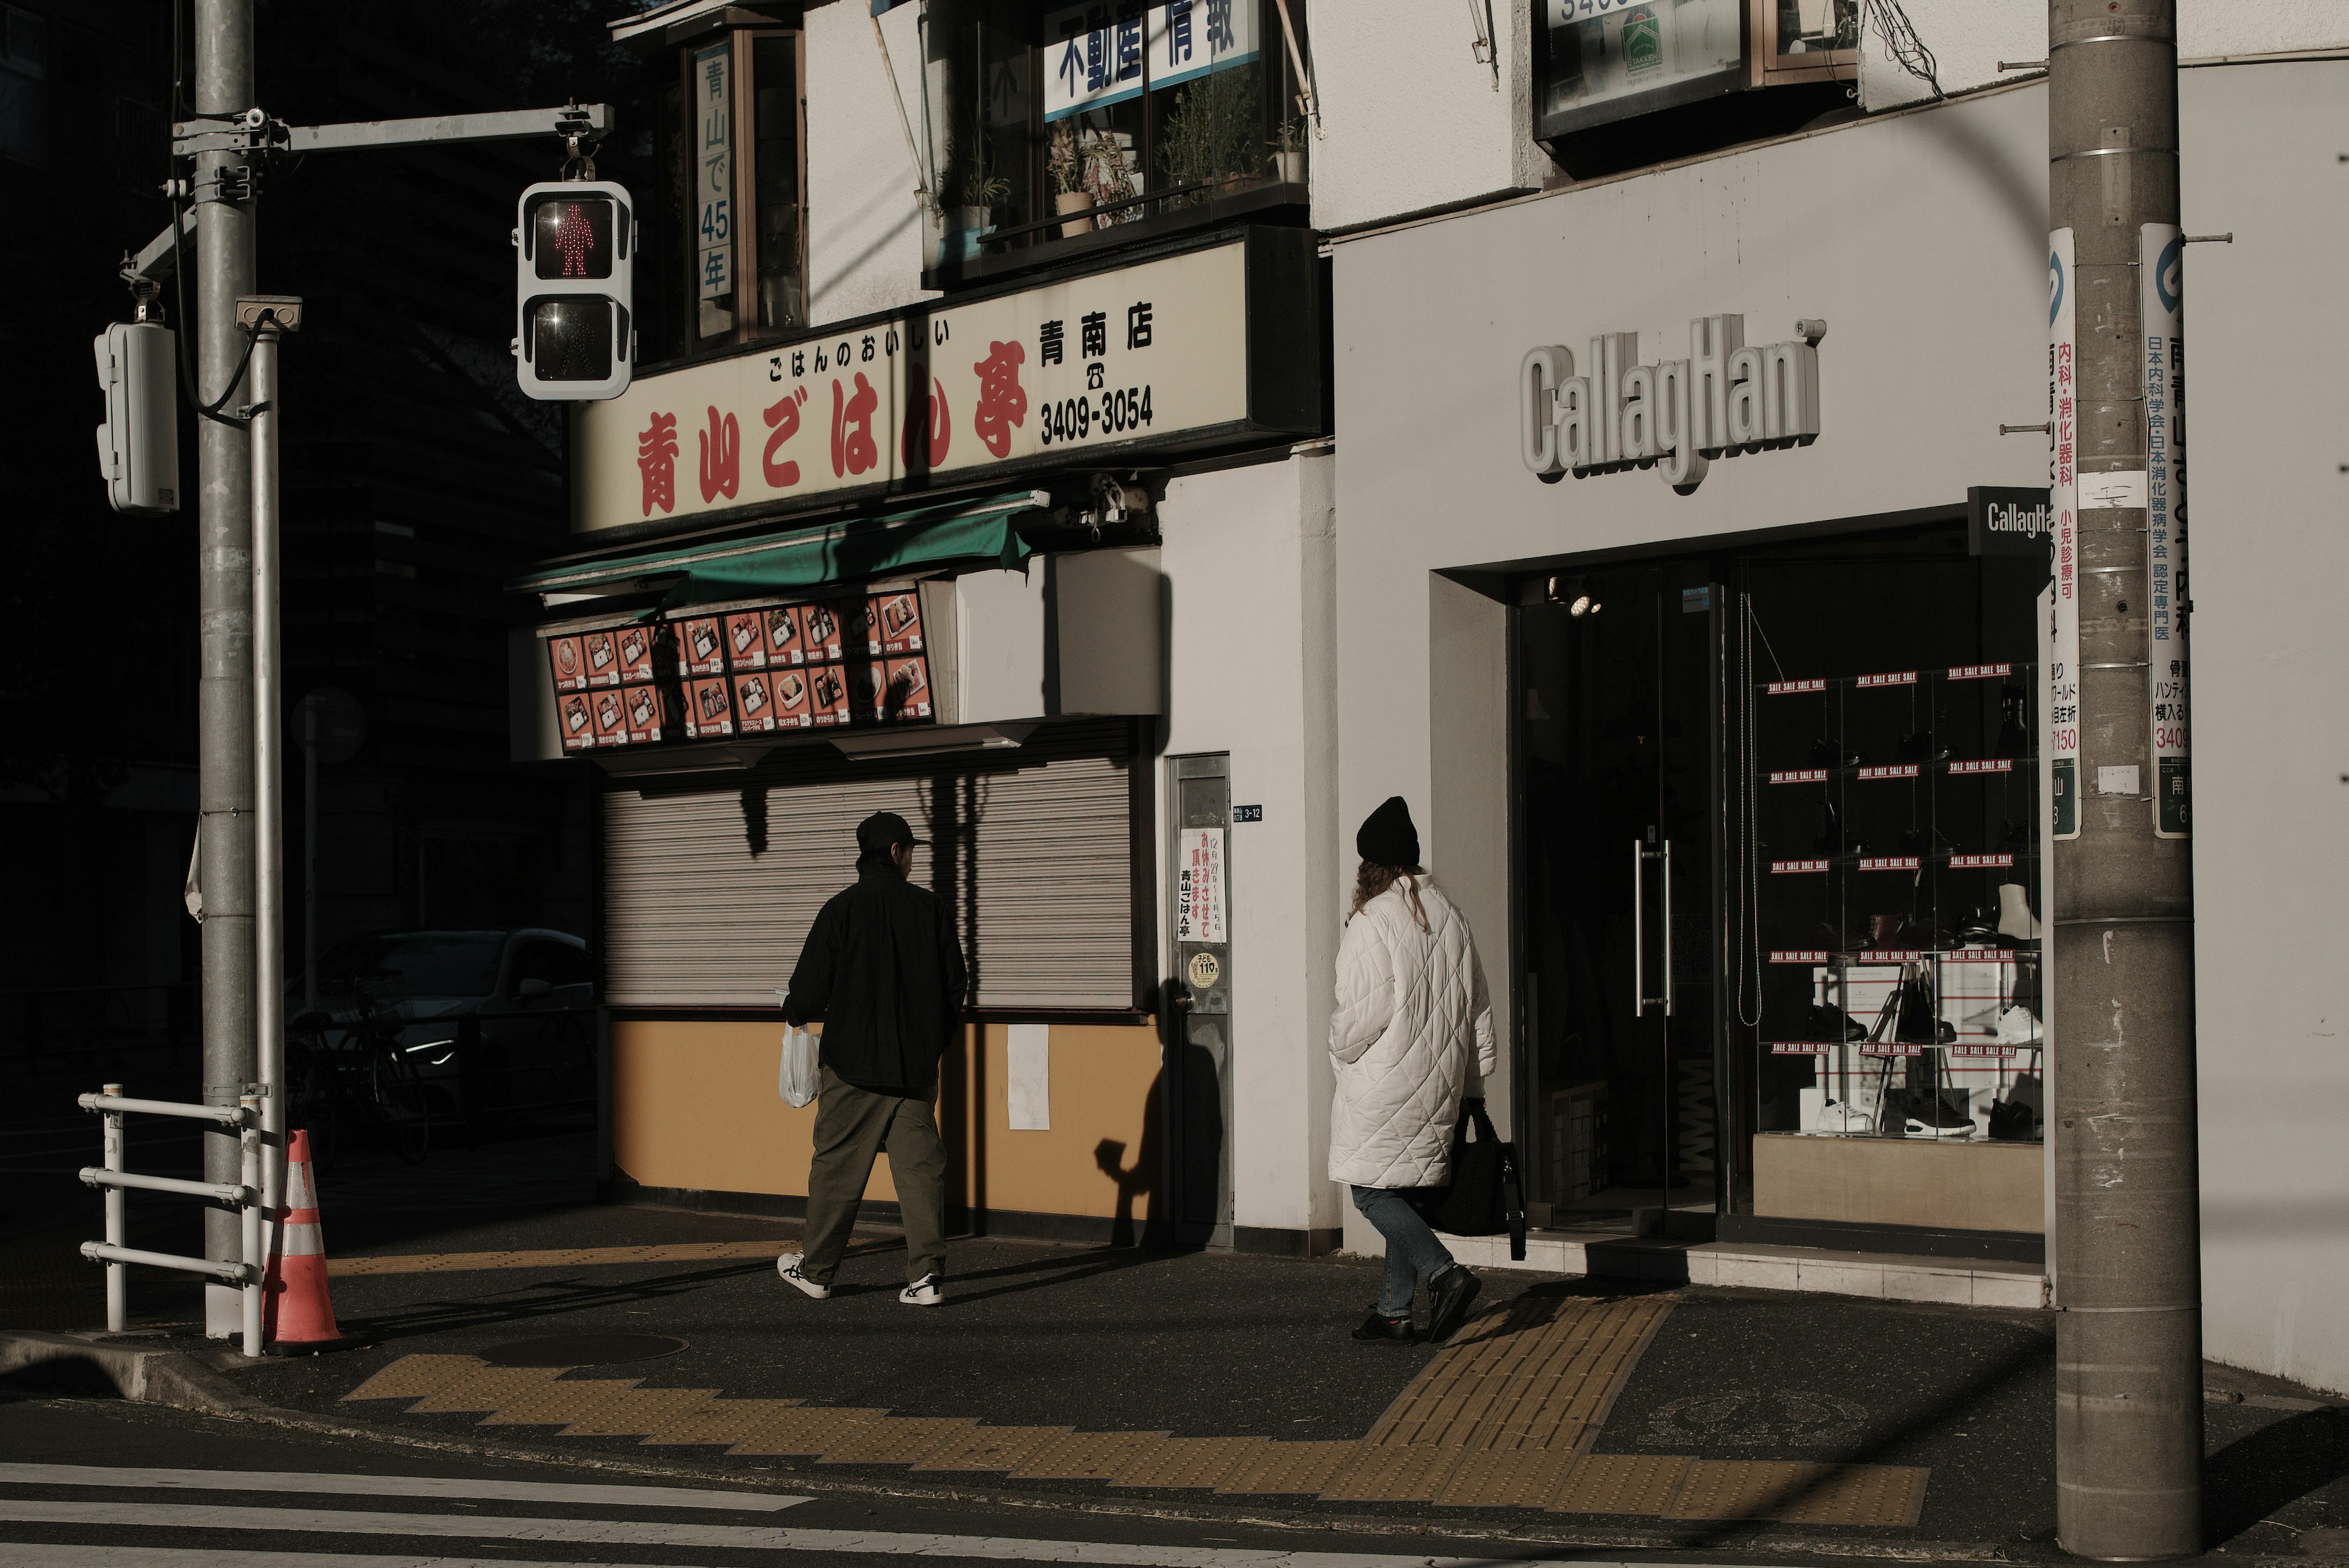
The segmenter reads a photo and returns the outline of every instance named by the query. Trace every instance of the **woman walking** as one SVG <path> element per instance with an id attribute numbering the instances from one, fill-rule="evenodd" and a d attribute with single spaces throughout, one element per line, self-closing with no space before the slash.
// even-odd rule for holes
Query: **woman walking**
<path id="1" fill-rule="evenodd" d="M 1488 996 L 1467 923 L 1421 867 L 1419 840 L 1403 798 L 1395 795 L 1372 813 L 1357 832 L 1360 871 L 1337 961 L 1337 1006 L 1329 1044 L 1337 1076 L 1331 1127 L 1330 1177 L 1350 1186 L 1355 1207 L 1387 1240 L 1384 1281 L 1380 1301 L 1352 1337 L 1364 1341 L 1410 1342 L 1415 1283 L 1425 1280 L 1431 1299 L 1427 1340 L 1440 1343 L 1458 1328 L 1479 1289 L 1479 1280 L 1455 1261 L 1408 1200 L 1407 1189 L 1444 1185 L 1449 1180 L 1451 1147 L 1472 1057 L 1481 1076 L 1491 1076 L 1498 1064 Z"/>

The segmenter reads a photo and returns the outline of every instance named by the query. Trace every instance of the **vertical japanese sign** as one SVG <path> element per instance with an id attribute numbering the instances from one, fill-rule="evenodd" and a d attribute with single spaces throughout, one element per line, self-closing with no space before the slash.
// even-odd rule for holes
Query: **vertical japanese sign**
<path id="1" fill-rule="evenodd" d="M 2072 230 L 2063 229 L 2051 233 L 2049 260 L 2049 408 L 2051 445 L 2050 501 L 2053 531 L 2053 656 L 2047 663 L 2044 740 L 2052 757 L 2051 806 L 2055 838 L 2078 837 L 2080 708 L 2078 597 L 2077 350 Z"/>
<path id="2" fill-rule="evenodd" d="M 2156 832 L 2161 837 L 2189 837 L 2191 816 L 2188 702 L 2189 662 L 2185 616 L 2186 562 L 2185 426 L 2183 410 L 2182 275 L 2183 237 L 2176 224 L 2145 224 L 2140 229 L 2140 299 L 2148 448 L 2147 513 L 2149 582 L 2148 666 Z"/>
<path id="3" fill-rule="evenodd" d="M 732 142 L 730 45 L 721 44 L 695 52 L 692 90 L 696 106 L 698 171 L 696 177 L 697 203 L 693 219 L 699 299 L 709 300 L 732 294 L 730 225 L 731 161 Z"/>
<path id="4" fill-rule="evenodd" d="M 1220 826 L 1183 828 L 1178 834 L 1178 909 L 1176 940 L 1180 942 L 1219 944 L 1227 943 L 1224 871 L 1226 830 Z"/>

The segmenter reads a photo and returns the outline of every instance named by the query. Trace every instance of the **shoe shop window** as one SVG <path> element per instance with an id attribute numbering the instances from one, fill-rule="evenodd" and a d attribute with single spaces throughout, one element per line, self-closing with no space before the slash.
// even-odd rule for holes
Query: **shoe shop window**
<path id="1" fill-rule="evenodd" d="M 2041 1230 L 2041 1142 L 2046 1075 L 2044 1029 L 2036 562 L 1968 556 L 1962 530 L 1868 542 L 1831 542 L 1547 579 L 1519 594 L 1521 924 L 1535 1193 L 1557 1224 L 1587 1220 L 1672 1230 L 1686 1210 L 1852 1225 L 2012 1233 Z"/>

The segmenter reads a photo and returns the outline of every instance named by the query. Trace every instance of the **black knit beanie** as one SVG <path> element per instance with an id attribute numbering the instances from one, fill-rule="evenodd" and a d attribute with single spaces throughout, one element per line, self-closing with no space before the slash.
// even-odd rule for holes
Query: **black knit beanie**
<path id="1" fill-rule="evenodd" d="M 1362 859 L 1380 865 L 1405 867 L 1420 865 L 1420 842 L 1403 796 L 1391 796 L 1364 820 L 1357 833 L 1357 851 Z"/>

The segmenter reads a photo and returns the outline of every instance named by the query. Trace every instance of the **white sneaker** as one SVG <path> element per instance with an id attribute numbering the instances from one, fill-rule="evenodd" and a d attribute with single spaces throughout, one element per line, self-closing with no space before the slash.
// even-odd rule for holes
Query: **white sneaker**
<path id="1" fill-rule="evenodd" d="M 777 1270 L 782 1279 L 812 1299 L 827 1300 L 831 1293 L 829 1286 L 816 1282 L 802 1272 L 803 1254 L 797 1251 L 786 1251 L 777 1258 Z"/>
<path id="2" fill-rule="evenodd" d="M 917 1306 L 936 1306 L 943 1303 L 945 1297 L 939 1276 L 933 1272 L 906 1286 L 897 1297 L 901 1303 Z"/>
<path id="3" fill-rule="evenodd" d="M 2043 1037 L 2039 1021 L 2028 1008 L 2014 1005 L 2000 1016 L 1994 1040 L 2000 1044 L 2037 1044 Z"/>

